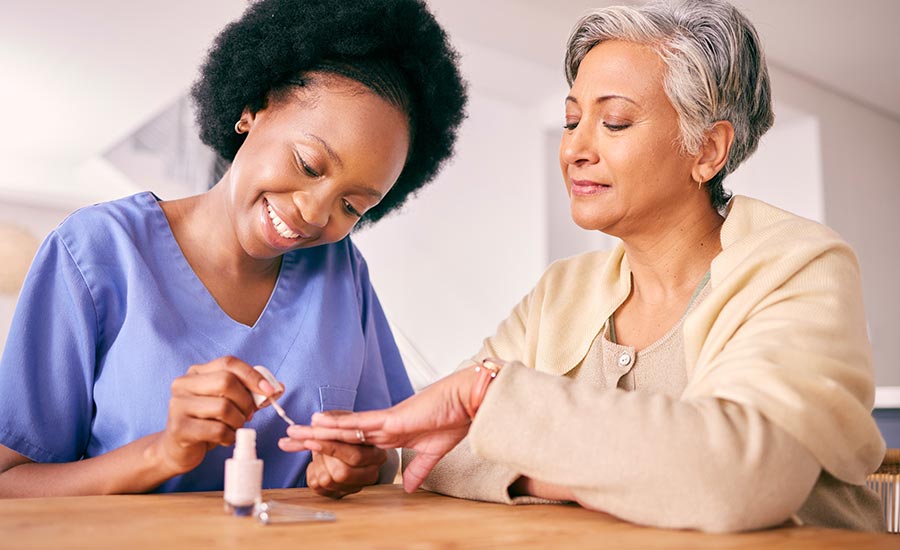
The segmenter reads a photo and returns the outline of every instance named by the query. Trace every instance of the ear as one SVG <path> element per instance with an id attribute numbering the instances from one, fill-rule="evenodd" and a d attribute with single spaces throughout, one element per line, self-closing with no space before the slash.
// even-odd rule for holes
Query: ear
<path id="1" fill-rule="evenodd" d="M 240 117 L 235 126 L 235 131 L 240 134 L 247 133 L 252 129 L 256 118 L 256 113 L 245 107 Z"/>
<path id="2" fill-rule="evenodd" d="M 734 140 L 734 129 L 730 121 L 718 121 L 708 130 L 692 171 L 692 177 L 694 181 L 706 182 L 715 176 L 725 165 L 729 157 L 729 153 Z"/>

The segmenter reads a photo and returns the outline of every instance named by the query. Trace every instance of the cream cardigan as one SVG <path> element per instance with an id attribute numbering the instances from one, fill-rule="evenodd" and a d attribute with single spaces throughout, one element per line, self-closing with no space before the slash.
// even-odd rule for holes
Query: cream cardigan
<path id="1" fill-rule="evenodd" d="M 860 484 L 880 465 L 886 446 L 871 415 L 874 398 L 874 383 L 858 263 L 852 249 L 830 229 L 748 197 L 735 196 L 721 231 L 722 252 L 711 262 L 711 294 L 686 318 L 684 332 L 688 384 L 682 399 L 709 396 L 750 405 L 806 446 L 828 472 L 847 483 Z M 611 252 L 590 253 L 551 264 L 531 293 L 518 305 L 478 355 L 514 360 L 542 372 L 563 375 L 582 361 L 605 321 L 624 302 L 630 291 L 630 270 L 621 244 Z"/>
<path id="2" fill-rule="evenodd" d="M 597 334 L 630 292 L 630 270 L 621 245 L 610 253 L 592 253 L 554 263 L 475 357 L 496 356 L 555 376 L 551 379 L 535 379 L 516 367 L 493 382 L 466 441 L 454 453 L 458 455 L 470 446 L 505 485 L 522 474 L 576 488 L 576 495 L 626 519 L 657 525 L 729 530 L 761 527 L 779 519 L 760 515 L 748 522 L 727 518 L 686 520 L 684 510 L 665 510 L 685 502 L 676 495 L 659 494 L 660 511 L 633 508 L 624 474 L 617 486 L 614 472 L 583 472 L 584 464 L 596 468 L 621 468 L 640 463 L 631 476 L 658 476 L 665 467 L 665 449 L 677 452 L 679 429 L 708 429 L 711 461 L 715 455 L 716 437 L 732 437 L 725 408 L 719 417 L 712 414 L 717 402 L 747 407 L 796 439 L 825 470 L 838 479 L 858 486 L 881 462 L 885 445 L 870 414 L 874 390 L 857 261 L 850 248 L 827 228 L 747 197 L 734 197 L 721 233 L 722 251 L 712 263 L 709 295 L 684 319 L 684 345 L 688 382 L 680 401 L 691 406 L 679 408 L 662 396 L 631 395 L 615 390 L 570 387 L 560 378 L 582 362 Z M 674 432 L 660 452 L 633 458 L 627 452 L 654 448 L 629 444 L 616 429 L 618 419 L 636 430 L 631 437 L 667 434 L 667 425 Z M 437 469 L 445 475 L 482 467 L 450 456 Z M 484 497 L 477 487 L 461 490 L 460 496 Z M 706 419 L 691 414 L 702 409 Z"/>

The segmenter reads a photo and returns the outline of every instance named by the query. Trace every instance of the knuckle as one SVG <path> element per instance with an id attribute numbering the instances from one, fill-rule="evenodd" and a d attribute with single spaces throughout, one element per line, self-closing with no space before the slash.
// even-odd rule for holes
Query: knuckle
<path id="1" fill-rule="evenodd" d="M 234 438 L 234 431 L 224 424 L 217 422 L 212 430 L 212 434 L 216 441 L 225 441 L 229 437 Z"/>
<path id="2" fill-rule="evenodd" d="M 214 408 L 213 412 L 217 418 L 224 418 L 228 415 L 229 409 L 229 402 L 225 399 L 217 399 Z"/>
<path id="3" fill-rule="evenodd" d="M 340 462 L 333 467 L 332 476 L 336 481 L 340 482 L 347 481 L 351 474 L 351 470 L 344 462 Z"/>
<path id="4" fill-rule="evenodd" d="M 319 472 L 317 481 L 320 488 L 328 490 L 333 490 L 333 480 L 331 476 L 326 472 Z"/>
<path id="5" fill-rule="evenodd" d="M 363 462 L 364 454 L 361 448 L 357 446 L 353 446 L 347 453 L 346 462 L 353 465 L 359 465 Z"/>
<path id="6" fill-rule="evenodd" d="M 182 387 L 185 383 L 184 377 L 176 377 L 170 385 L 170 393 L 174 395 L 175 394 L 179 393 Z"/>

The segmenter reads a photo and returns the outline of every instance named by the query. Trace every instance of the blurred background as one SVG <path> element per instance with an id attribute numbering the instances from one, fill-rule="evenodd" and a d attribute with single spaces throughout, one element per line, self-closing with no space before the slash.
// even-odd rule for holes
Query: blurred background
<path id="1" fill-rule="evenodd" d="M 415 386 L 420 388 L 470 356 L 555 259 L 612 244 L 608 237 L 579 230 L 571 220 L 556 158 L 566 92 L 562 64 L 565 43 L 573 23 L 591 8 L 613 3 L 600 0 L 428 0 L 462 55 L 462 69 L 470 84 L 471 101 L 454 160 L 405 210 L 354 236 L 369 262 L 373 279 L 393 325 Z M 214 35 L 245 8 L 246 0 L 158 0 L 137 3 L 114 0 L 0 0 L 0 262 L 0 345 L 4 341 L 20 282 L 39 241 L 74 208 L 151 189 L 167 200 L 203 191 L 217 167 L 214 156 L 197 140 L 187 91 Z M 735 0 L 757 27 L 767 50 L 776 104 L 776 125 L 763 139 L 758 152 L 724 184 L 735 192 L 756 197 L 831 226 L 853 245 L 860 258 L 881 409 L 900 408 L 900 339 L 895 335 L 900 305 L 900 64 L 899 1 L 893 0 Z"/>

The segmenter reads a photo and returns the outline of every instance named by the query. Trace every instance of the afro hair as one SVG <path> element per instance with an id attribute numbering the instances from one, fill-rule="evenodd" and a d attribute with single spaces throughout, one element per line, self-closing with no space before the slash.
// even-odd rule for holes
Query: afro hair
<path id="1" fill-rule="evenodd" d="M 196 106 L 201 140 L 230 162 L 242 144 L 245 136 L 234 131 L 234 125 L 246 107 L 255 112 L 265 107 L 270 94 L 302 82 L 302 74 L 323 67 L 349 67 L 348 76 L 364 75 L 375 67 L 387 67 L 388 79 L 399 75 L 403 108 L 408 114 L 413 135 L 407 161 L 394 187 L 377 206 L 367 212 L 361 224 L 371 224 L 402 205 L 408 197 L 434 178 L 443 164 L 452 154 L 459 125 L 465 117 L 466 85 L 458 70 L 458 54 L 449 43 L 446 34 L 421 0 L 261 0 L 251 4 L 241 18 L 227 25 L 215 40 L 191 90 Z M 361 78 L 362 83 L 381 95 L 385 95 L 382 90 Z M 384 80 L 378 74 L 374 81 Z"/>

